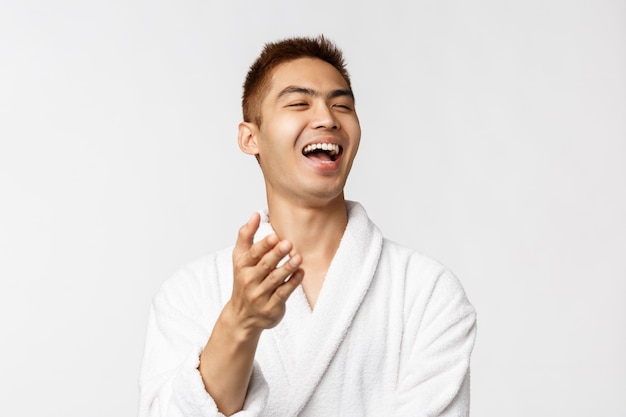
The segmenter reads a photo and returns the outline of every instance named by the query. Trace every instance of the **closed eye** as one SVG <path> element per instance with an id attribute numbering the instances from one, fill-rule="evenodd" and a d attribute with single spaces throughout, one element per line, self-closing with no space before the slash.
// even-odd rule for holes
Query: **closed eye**
<path id="1" fill-rule="evenodd" d="M 347 110 L 351 111 L 353 110 L 352 107 L 346 104 L 335 104 L 334 107 L 339 108 L 343 110 Z"/>

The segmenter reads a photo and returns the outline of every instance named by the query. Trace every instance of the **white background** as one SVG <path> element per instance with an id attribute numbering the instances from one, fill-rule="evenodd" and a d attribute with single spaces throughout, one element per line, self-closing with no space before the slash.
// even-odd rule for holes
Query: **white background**
<path id="1" fill-rule="evenodd" d="M 149 302 L 163 281 L 186 262 L 234 242 L 237 228 L 265 202 L 260 171 L 252 158 L 241 154 L 236 145 L 242 78 L 264 43 L 288 36 L 326 34 L 343 47 L 352 76 L 363 133 L 361 148 L 347 190 L 347 198 L 360 200 L 388 238 L 423 251 L 450 267 L 460 278 L 479 314 L 479 333 L 472 364 L 472 415 L 477 417 L 586 416 L 626 416 L 626 122 L 626 2 L 614 0 L 448 1 L 226 1 L 4 1 L 0 5 L 0 416 L 132 416 L 137 413 L 137 382 Z"/>

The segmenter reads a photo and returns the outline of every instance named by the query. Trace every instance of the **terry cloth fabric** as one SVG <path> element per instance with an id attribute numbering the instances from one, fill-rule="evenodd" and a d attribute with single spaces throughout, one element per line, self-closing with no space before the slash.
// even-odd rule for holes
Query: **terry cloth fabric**
<path id="1" fill-rule="evenodd" d="M 458 280 L 448 270 L 432 259 L 385 239 L 359 203 L 347 202 L 349 220 L 337 252 L 330 266 L 314 310 L 310 308 L 300 286 L 288 300 L 285 318 L 274 328 L 263 332 L 257 351 L 251 380 L 243 410 L 234 416 L 379 416 L 460 417 L 469 415 L 469 364 L 476 333 L 475 313 Z M 221 416 L 213 400 L 205 390 L 198 370 L 199 356 L 224 305 L 229 299 L 232 288 L 232 247 L 194 262 L 166 282 L 155 298 L 150 312 L 144 358 L 140 378 L 140 417 L 204 417 Z M 273 231 L 264 211 L 256 240 Z"/>

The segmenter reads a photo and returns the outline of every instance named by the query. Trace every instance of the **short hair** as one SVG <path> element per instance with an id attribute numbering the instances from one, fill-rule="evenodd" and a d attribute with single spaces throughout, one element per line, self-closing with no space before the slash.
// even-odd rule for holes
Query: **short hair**
<path id="1" fill-rule="evenodd" d="M 321 35 L 316 37 L 299 37 L 289 38 L 276 42 L 266 43 L 262 52 L 249 69 L 243 86 L 242 109 L 244 121 L 261 125 L 261 104 L 267 92 L 273 70 L 281 64 L 301 58 L 317 58 L 330 64 L 339 71 L 347 83 L 351 91 L 350 77 L 346 68 L 342 51 L 331 41 Z"/>

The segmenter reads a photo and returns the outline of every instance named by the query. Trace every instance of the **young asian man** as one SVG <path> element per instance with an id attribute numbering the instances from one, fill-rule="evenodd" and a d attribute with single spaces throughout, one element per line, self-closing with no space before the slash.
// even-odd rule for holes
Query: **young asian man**
<path id="1" fill-rule="evenodd" d="M 265 182 L 268 209 L 254 214 L 240 230 L 234 246 L 193 263 L 164 284 L 151 308 L 140 385 L 140 417 L 204 416 L 469 416 L 469 363 L 475 337 L 475 313 L 457 279 L 445 267 L 419 253 L 384 239 L 361 205 L 344 199 L 344 187 L 359 146 L 361 131 L 350 80 L 340 50 L 324 37 L 287 39 L 267 45 L 248 73 L 244 86 L 243 105 L 244 121 L 239 125 L 238 140 L 242 152 L 257 157 Z"/>

